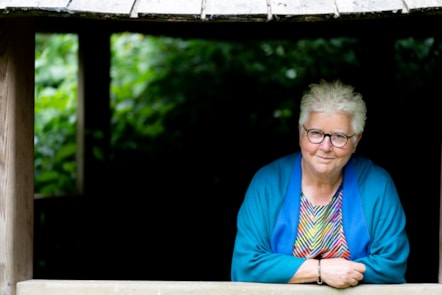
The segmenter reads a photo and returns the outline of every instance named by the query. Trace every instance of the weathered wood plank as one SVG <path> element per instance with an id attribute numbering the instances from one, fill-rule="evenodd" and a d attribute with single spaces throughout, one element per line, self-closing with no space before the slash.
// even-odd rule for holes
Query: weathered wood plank
<path id="1" fill-rule="evenodd" d="M 315 20 L 314 16 L 326 18 L 330 16 L 362 16 L 368 13 L 375 13 L 380 17 L 382 12 L 387 14 L 396 13 L 407 13 L 414 10 L 442 10 L 442 0 L 324 0 L 226 0 L 222 1 L 216 0 L 191 0 L 176 2 L 180 0 L 109 0 L 103 1 L 83 0 L 0 0 L 0 16 L 5 10 L 8 15 L 12 12 L 23 13 L 39 11 L 40 16 L 46 9 L 52 14 L 58 11 L 66 16 L 90 16 L 103 15 L 116 18 L 137 17 L 155 19 L 161 18 L 171 21 L 177 21 L 181 19 L 190 20 L 201 19 L 206 20 L 224 18 L 231 21 L 246 19 L 272 19 L 296 17 L 306 20 Z"/>
<path id="2" fill-rule="evenodd" d="M 438 278 L 438 282 L 442 284 L 442 170 L 441 168 L 440 175 L 440 194 L 439 196 L 440 200 L 439 219 L 439 259 Z M 442 167 L 442 142 L 440 147 L 441 153 L 441 166 L 439 167 Z"/>
<path id="3" fill-rule="evenodd" d="M 267 4 L 266 0 L 226 0 L 222 1 L 216 0 L 206 0 L 205 15 L 221 15 L 219 16 L 227 15 L 232 15 L 236 16 L 241 15 L 267 15 Z"/>
<path id="4" fill-rule="evenodd" d="M 135 0 L 108 0 L 104 1 L 84 0 L 72 0 L 67 8 L 71 12 L 89 13 L 98 14 L 115 14 L 116 16 L 121 15 L 129 16 L 131 12 L 133 5 L 134 7 Z"/>
<path id="5" fill-rule="evenodd" d="M 140 0 L 138 6 L 138 15 L 150 15 L 154 14 L 167 15 L 189 15 L 198 16 L 198 19 L 201 12 L 201 0 L 190 0 L 180 1 L 178 6 L 176 0 Z"/>
<path id="6" fill-rule="evenodd" d="M 409 10 L 421 9 L 432 8 L 442 8 L 442 0 L 404 0 L 405 3 Z"/>
<path id="7" fill-rule="evenodd" d="M 296 0 L 294 1 L 290 0 L 271 0 L 271 6 L 272 14 L 276 15 L 287 16 L 302 16 L 317 15 L 321 14 L 326 15 L 337 15 L 336 7 L 333 0 L 317 0 L 313 1 L 309 0 Z"/>
<path id="8" fill-rule="evenodd" d="M 31 279 L 33 270 L 33 229 L 34 203 L 33 166 L 34 156 L 33 152 L 34 114 L 34 42 L 35 34 L 32 19 L 18 19 L 10 18 L 0 23 L 0 295 L 15 295 L 16 282 Z"/>
<path id="9" fill-rule="evenodd" d="M 291 285 L 293 284 L 268 284 L 262 283 L 228 282 L 156 281 L 97 281 L 35 280 L 31 280 L 18 283 L 17 291 L 17 295 L 106 295 L 110 294 L 127 295 L 180 295 L 184 294 L 201 295 L 234 295 L 238 294 L 247 295 L 346 295 L 404 295 L 427 294 L 442 294 L 442 284 L 364 284 L 353 288 L 341 289 L 336 289 L 325 285 L 305 284 Z"/>
<path id="10" fill-rule="evenodd" d="M 373 0 L 365 1 L 361 0 L 357 1 L 351 0 L 336 0 L 338 13 L 340 14 L 363 13 L 388 12 L 399 12 L 406 11 L 406 7 L 403 4 L 401 0 Z"/>
<path id="11" fill-rule="evenodd" d="M 139 10 L 132 13 L 133 18 L 137 16 L 137 11 L 140 16 L 153 15 L 186 15 L 194 17 L 200 15 L 202 19 L 206 15 L 210 17 L 229 16 L 233 19 L 243 16 L 269 15 L 290 17 L 295 16 L 329 15 L 374 13 L 387 12 L 408 12 L 413 10 L 434 9 L 442 9 L 442 0 L 391 0 L 387 1 L 383 0 L 357 1 L 349 0 L 337 0 L 335 5 L 334 0 L 318 0 L 314 1 L 304 0 L 236 0 L 227 0 L 223 1 L 213 0 L 193 0 L 183 1 L 177 5 L 177 0 L 110 0 L 106 1 L 74 0 L 69 4 L 70 0 L 0 0 L 0 11 L 5 9 L 42 10 L 46 9 L 64 11 L 68 8 L 71 15 L 88 13 L 95 14 L 112 14 L 116 16 L 129 16 L 132 10 Z"/>
<path id="12" fill-rule="evenodd" d="M 69 2 L 69 0 L 0 0 L 0 9 L 13 8 L 39 9 L 57 9 L 64 10 L 67 6 Z"/>

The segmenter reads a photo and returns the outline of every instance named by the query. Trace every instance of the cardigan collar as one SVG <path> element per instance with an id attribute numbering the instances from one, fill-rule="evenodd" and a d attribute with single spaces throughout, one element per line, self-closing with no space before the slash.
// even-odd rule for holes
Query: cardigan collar
<path id="1" fill-rule="evenodd" d="M 344 233 L 350 250 L 350 259 L 354 259 L 367 256 L 370 242 L 371 241 L 365 219 L 356 175 L 352 158 L 344 168 L 344 176 L 342 209 Z M 271 245 L 273 253 L 278 253 L 292 255 L 292 252 L 298 228 L 301 190 L 301 177 L 302 175 L 301 162 L 302 153 L 299 153 L 296 159 L 286 195 L 276 222 L 271 239 Z"/>

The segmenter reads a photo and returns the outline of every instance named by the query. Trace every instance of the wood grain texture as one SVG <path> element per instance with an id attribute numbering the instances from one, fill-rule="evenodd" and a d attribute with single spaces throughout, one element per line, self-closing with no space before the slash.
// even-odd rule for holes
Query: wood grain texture
<path id="1" fill-rule="evenodd" d="M 442 8 L 442 0 L 404 0 L 404 1 L 406 5 L 409 10 L 421 9 L 436 8 Z"/>
<path id="2" fill-rule="evenodd" d="M 33 166 L 34 94 L 34 38 L 33 23 L 29 20 L 10 19 L 0 24 L 0 181 L 0 295 L 15 295 L 16 282 L 32 278 L 33 264 L 33 220 L 34 206 Z"/>
<path id="3" fill-rule="evenodd" d="M 180 295 L 184 294 L 201 295 L 232 295 L 236 294 L 249 295 L 364 295 L 403 295 L 426 294 L 441 294 L 442 290 L 442 284 L 366 284 L 360 285 L 354 288 L 348 288 L 344 290 L 336 289 L 326 286 L 320 286 L 313 284 L 299 284 L 295 285 L 287 284 L 278 284 L 235 282 L 195 282 L 189 281 L 185 282 L 173 281 L 84 281 L 54 280 L 29 280 L 31 281 L 19 282 L 17 295 L 106 295 L 110 294 L 127 295 Z"/>
<path id="4" fill-rule="evenodd" d="M 148 15 L 155 14 L 168 15 L 172 14 L 183 15 L 200 15 L 201 11 L 202 0 L 191 0 L 181 1 L 177 4 L 176 0 L 140 0 L 139 3 L 137 12 L 142 15 Z"/>
<path id="5" fill-rule="evenodd" d="M 405 8 L 401 0 L 387 0 L 389 1 L 381 0 L 356 1 L 348 0 L 336 0 L 337 8 L 339 13 L 341 14 L 362 13 L 387 12 L 402 12 Z"/>
<path id="6" fill-rule="evenodd" d="M 333 0 L 319 0 L 315 1 L 303 0 L 298 0 L 294 1 L 288 0 L 272 0 L 271 3 L 272 13 L 278 15 L 292 16 L 311 15 L 316 15 L 320 14 L 329 15 L 334 15 L 337 13 L 335 4 Z"/>
<path id="7" fill-rule="evenodd" d="M 40 8 L 66 8 L 69 2 L 69 0 L 0 0 L 0 8 L 3 4 L 3 7 L 18 8 L 33 8 L 31 9 Z"/>
<path id="8" fill-rule="evenodd" d="M 135 0 L 109 0 L 103 1 L 81 0 L 72 0 L 67 8 L 70 13 L 80 12 L 84 13 L 101 14 L 108 14 L 123 15 L 127 16 L 130 15 L 132 7 L 134 6 Z"/>
<path id="9" fill-rule="evenodd" d="M 256 0 L 252 1 L 244 0 L 226 0 L 222 1 L 216 0 L 206 0 L 206 13 L 209 15 L 252 15 L 267 14 L 267 5 L 266 0 Z"/>
<path id="10" fill-rule="evenodd" d="M 0 14 L 11 15 L 11 13 L 24 14 L 38 11 L 40 16 L 46 14 L 54 16 L 53 12 L 59 12 L 65 17 L 72 17 L 79 16 L 89 18 L 106 17 L 125 19 L 130 18 L 139 18 L 146 21 L 160 19 L 171 21 L 203 21 L 218 20 L 233 21 L 238 20 L 253 21 L 286 19 L 305 20 L 326 20 L 331 17 L 336 18 L 366 18 L 375 16 L 379 18 L 385 16 L 398 15 L 420 11 L 442 13 L 442 0 L 317 0 L 313 1 L 309 0 L 199 0 L 178 1 L 174 0 L 109 0 L 103 1 L 77 0 L 0 0 Z"/>

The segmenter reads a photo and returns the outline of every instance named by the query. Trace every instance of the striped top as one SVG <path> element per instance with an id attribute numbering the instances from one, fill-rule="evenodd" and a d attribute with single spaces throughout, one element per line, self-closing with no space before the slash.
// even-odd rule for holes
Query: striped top
<path id="1" fill-rule="evenodd" d="M 301 197 L 300 213 L 297 236 L 293 248 L 293 255 L 297 257 L 308 258 L 341 258 L 350 259 L 350 252 L 344 235 L 342 217 L 342 202 L 343 188 L 341 183 L 341 185 L 329 203 L 325 205 L 315 205 L 309 202 L 302 192 Z"/>

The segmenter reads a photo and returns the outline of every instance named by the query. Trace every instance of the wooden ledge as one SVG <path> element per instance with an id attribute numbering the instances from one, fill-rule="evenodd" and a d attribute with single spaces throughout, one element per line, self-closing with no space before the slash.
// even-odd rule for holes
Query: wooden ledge
<path id="1" fill-rule="evenodd" d="M 180 295 L 184 294 L 201 295 L 227 295 L 231 294 L 252 295 L 322 295 L 342 294 L 351 295 L 388 295 L 442 294 L 442 284 L 415 284 L 385 285 L 360 285 L 356 287 L 345 289 L 336 289 L 323 285 L 297 285 L 230 282 L 175 281 L 136 281 L 70 280 L 29 280 L 17 283 L 17 295 L 103 295 L 107 294 L 130 295 Z"/>

